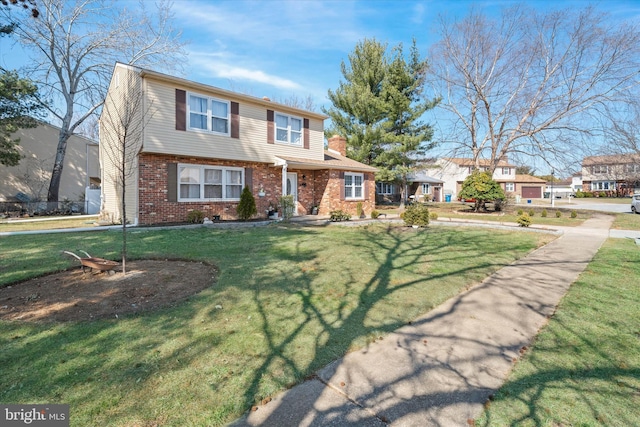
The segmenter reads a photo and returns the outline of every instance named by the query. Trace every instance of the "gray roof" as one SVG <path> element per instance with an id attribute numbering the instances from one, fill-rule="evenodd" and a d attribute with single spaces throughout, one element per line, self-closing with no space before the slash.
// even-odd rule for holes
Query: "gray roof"
<path id="1" fill-rule="evenodd" d="M 445 182 L 443 181 L 432 177 L 428 175 L 423 171 L 418 171 L 411 174 L 407 177 L 409 181 L 416 182 L 436 184 L 442 184 Z"/>

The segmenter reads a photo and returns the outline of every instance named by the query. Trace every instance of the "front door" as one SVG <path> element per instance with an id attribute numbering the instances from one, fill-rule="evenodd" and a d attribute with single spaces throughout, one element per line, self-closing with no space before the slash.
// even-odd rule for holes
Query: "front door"
<path id="1" fill-rule="evenodd" d="M 438 187 L 434 186 L 433 189 L 433 197 L 436 202 L 441 202 L 440 195 L 440 193 L 441 187 Z"/>
<path id="2" fill-rule="evenodd" d="M 298 200 L 297 187 L 297 173 L 287 173 L 286 188 L 286 195 L 292 195 L 294 202 L 294 215 L 297 215 L 297 204 Z"/>

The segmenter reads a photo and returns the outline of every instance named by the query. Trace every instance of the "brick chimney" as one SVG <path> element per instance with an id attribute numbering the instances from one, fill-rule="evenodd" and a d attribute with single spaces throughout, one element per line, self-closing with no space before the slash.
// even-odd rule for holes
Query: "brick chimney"
<path id="1" fill-rule="evenodd" d="M 328 139 L 328 147 L 329 151 L 332 151 L 342 156 L 346 157 L 346 138 L 338 135 L 334 135 L 334 136 Z"/>

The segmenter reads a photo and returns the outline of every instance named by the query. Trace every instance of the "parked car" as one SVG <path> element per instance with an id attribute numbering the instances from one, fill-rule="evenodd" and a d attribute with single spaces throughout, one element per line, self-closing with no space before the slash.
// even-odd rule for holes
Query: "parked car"
<path id="1" fill-rule="evenodd" d="M 631 209 L 632 213 L 640 214 L 640 194 L 635 194 L 632 199 L 631 205 Z"/>

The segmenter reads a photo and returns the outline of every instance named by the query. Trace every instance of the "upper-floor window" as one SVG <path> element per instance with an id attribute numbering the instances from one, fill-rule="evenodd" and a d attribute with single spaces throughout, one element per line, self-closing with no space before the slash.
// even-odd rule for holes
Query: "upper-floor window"
<path id="1" fill-rule="evenodd" d="M 628 173 L 640 173 L 640 164 L 626 164 L 625 167 L 625 172 Z"/>
<path id="2" fill-rule="evenodd" d="M 345 199 L 364 199 L 363 182 L 364 182 L 362 173 L 344 173 L 344 193 Z"/>
<path id="3" fill-rule="evenodd" d="M 287 143 L 295 145 L 302 145 L 303 129 L 303 119 L 298 117 L 283 114 L 279 113 L 275 113 L 276 142 Z"/>
<path id="4" fill-rule="evenodd" d="M 178 170 L 179 178 L 179 201 L 208 200 L 239 200 L 244 182 L 244 168 L 208 166 L 190 165 L 180 165 Z"/>
<path id="5" fill-rule="evenodd" d="M 608 165 L 595 165 L 591 167 L 593 175 L 594 174 L 607 174 L 608 172 Z"/>
<path id="6" fill-rule="evenodd" d="M 229 121 L 230 102 L 201 95 L 193 94 L 189 94 L 188 110 L 189 124 L 189 128 L 193 130 L 201 130 L 223 135 L 229 135 Z"/>
<path id="7" fill-rule="evenodd" d="M 502 174 L 505 175 L 510 175 L 511 171 L 510 173 L 511 169 L 508 167 L 503 167 L 502 170 Z"/>

